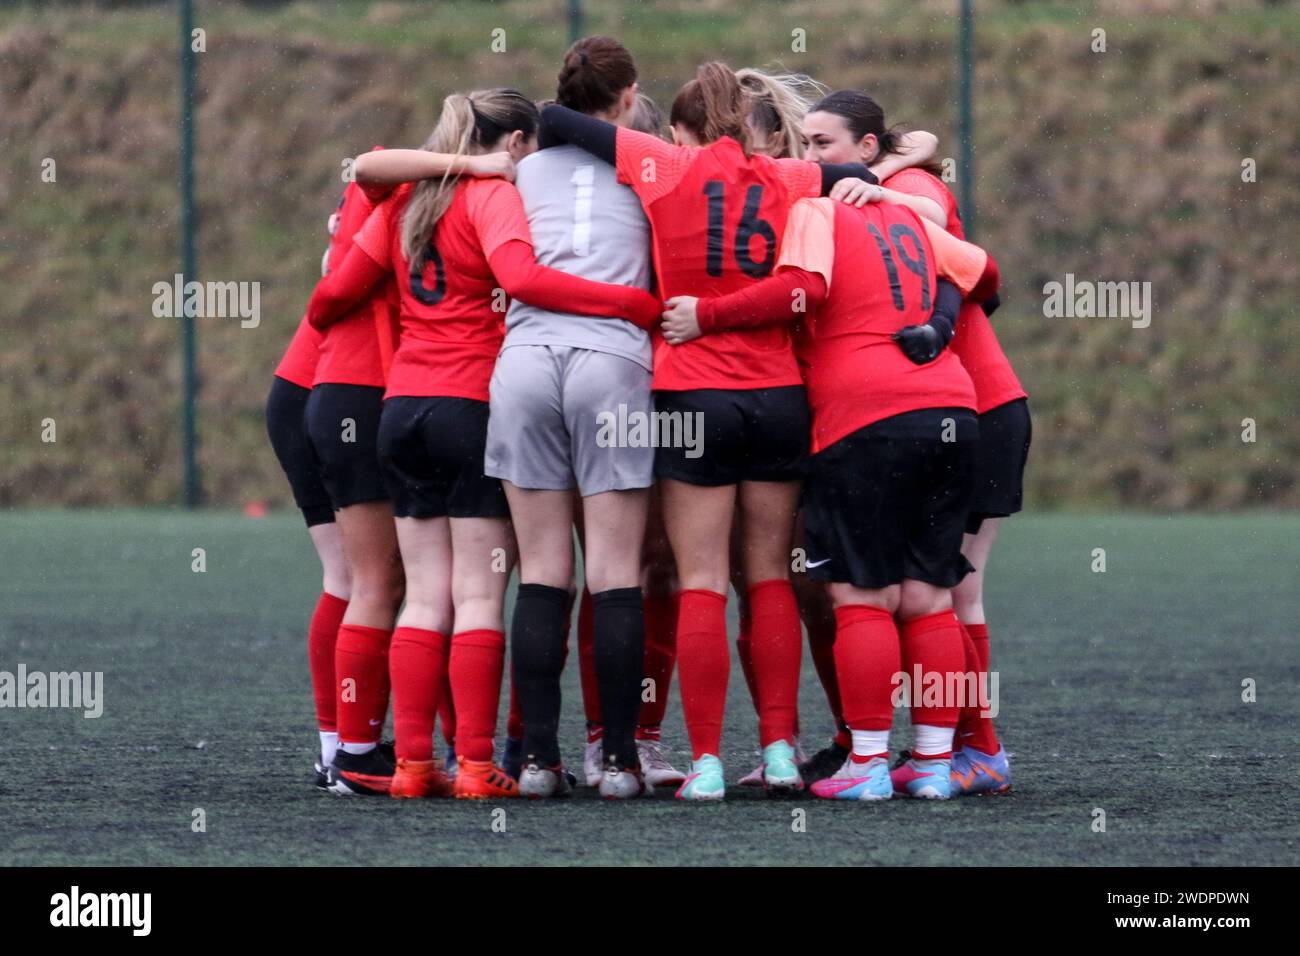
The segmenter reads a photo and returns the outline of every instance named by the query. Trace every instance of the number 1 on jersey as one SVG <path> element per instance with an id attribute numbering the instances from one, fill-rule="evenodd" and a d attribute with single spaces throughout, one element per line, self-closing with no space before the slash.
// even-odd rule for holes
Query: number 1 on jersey
<path id="1" fill-rule="evenodd" d="M 570 181 L 576 186 L 574 202 L 574 224 L 572 236 L 572 245 L 573 253 L 578 256 L 586 256 L 590 254 L 591 225 L 594 194 L 594 166 L 589 164 L 576 166 Z"/>

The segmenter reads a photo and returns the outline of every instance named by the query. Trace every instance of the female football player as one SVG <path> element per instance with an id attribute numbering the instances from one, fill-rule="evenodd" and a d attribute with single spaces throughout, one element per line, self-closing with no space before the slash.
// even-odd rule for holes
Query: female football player
<path id="1" fill-rule="evenodd" d="M 823 85 L 802 74 L 776 74 L 753 68 L 743 68 L 736 75 L 747 95 L 748 123 L 756 150 L 776 158 L 804 158 L 801 125 L 810 106 L 828 92 Z M 799 573 L 792 578 L 802 621 L 807 629 L 815 668 L 828 695 L 838 731 L 836 741 L 809 760 L 800 748 L 797 711 L 794 724 L 796 760 L 805 783 L 835 772 L 847 756 L 849 740 L 840 720 L 832 650 L 835 626 L 834 617 L 823 587 L 811 581 L 807 574 Z M 756 712 L 760 710 L 750 651 L 751 620 L 740 545 L 740 520 L 734 523 L 731 557 L 733 586 L 738 596 L 740 626 L 737 653 Z M 937 138 L 928 132 L 916 131 L 901 135 L 896 152 L 874 157 L 869 167 L 875 176 L 882 179 L 910 165 L 928 161 L 937 148 Z M 764 779 L 762 763 L 738 781 L 740 786 L 762 786 Z M 796 523 L 795 546 L 803 548 L 802 517 Z"/>
<path id="2" fill-rule="evenodd" d="M 641 586 L 641 554 L 654 461 L 654 447 L 619 433 L 620 424 L 651 419 L 651 347 L 647 331 L 627 321 L 595 321 L 516 300 L 506 317 L 506 335 L 492 379 L 485 471 L 503 481 L 520 548 L 520 585 L 511 632 L 512 663 L 524 732 L 521 792 L 530 798 L 563 795 L 568 787 L 559 751 L 560 678 L 564 660 L 573 572 L 574 487 L 580 496 L 586 589 L 591 597 L 592 644 L 602 735 L 603 762 L 598 787 L 605 798 L 632 798 L 645 790 L 636 741 L 645 653 L 645 616 Z M 646 290 L 651 284 L 649 226 L 634 192 L 617 182 L 614 168 L 577 147 L 564 145 L 540 151 L 519 164 L 516 179 L 540 262 L 573 274 Z M 558 78 L 557 103 L 621 126 L 631 125 L 637 112 L 636 68 L 629 51 L 610 37 L 587 37 L 568 50 Z"/>
<path id="3" fill-rule="evenodd" d="M 954 607 L 964 630 L 968 671 L 986 676 L 989 662 L 989 641 L 983 601 L 984 572 L 1003 517 L 1022 510 L 1023 474 L 1032 432 L 1026 394 L 1001 347 L 984 308 L 967 301 L 961 308 L 951 346 L 974 382 L 980 437 L 976 449 L 974 490 L 962 551 L 975 569 L 954 589 Z M 871 97 L 858 91 L 844 90 L 833 93 L 816 104 L 803 123 L 809 157 L 828 162 L 862 161 L 870 164 L 896 149 L 897 133 L 886 127 L 883 110 Z M 1006 792 L 1010 787 L 1010 773 L 1005 751 L 998 740 L 990 717 L 980 715 L 985 706 L 964 707 L 952 769 L 955 793 Z M 881 180 L 883 199 L 905 204 L 960 239 L 964 237 L 955 198 L 940 179 L 937 164 L 925 164 Z"/>
<path id="4" fill-rule="evenodd" d="M 548 309 L 653 322 L 658 300 L 643 290 L 593 282 L 537 265 L 523 205 L 514 186 L 500 179 L 468 178 L 453 174 L 466 157 L 505 151 L 515 163 L 536 149 L 537 108 L 517 90 L 497 89 L 447 97 L 439 122 L 423 151 L 387 151 L 358 158 L 355 169 L 359 183 L 409 180 L 367 220 L 337 276 L 317 290 L 308 309 L 311 319 L 322 324 L 391 274 L 399 279 L 402 333 L 390 374 L 379 431 L 379 454 L 397 518 L 397 534 L 408 577 L 407 597 L 390 654 L 398 764 L 389 791 L 396 797 L 436 795 L 446 786 L 431 756 L 431 739 L 444 673 L 449 675 L 455 704 L 457 767 L 453 793 L 462 799 L 517 796 L 517 784 L 491 762 L 504 655 L 503 602 L 515 555 L 507 502 L 499 480 L 483 474 L 490 380 L 503 337 L 502 317 L 509 295 Z"/>
<path id="5" fill-rule="evenodd" d="M 315 375 L 321 335 L 303 317 L 275 372 L 266 407 L 267 429 L 273 449 L 289 483 L 296 506 L 301 510 L 323 570 L 322 590 L 310 620 L 308 632 L 308 654 L 320 743 L 320 757 L 315 766 L 315 785 L 323 790 L 328 786 L 327 772 L 333 761 L 338 742 L 334 675 L 334 658 L 337 635 L 350 595 L 350 576 L 330 498 L 325 487 L 306 432 L 304 413 Z M 322 263 L 322 275 L 327 271 L 334 238 L 338 236 L 338 212 L 329 217 L 330 243 Z"/>
<path id="6" fill-rule="evenodd" d="M 396 289 L 387 284 L 374 287 L 327 327 L 317 326 L 320 336 L 313 386 L 304 408 L 304 419 L 312 453 L 331 503 L 350 574 L 351 596 L 345 608 L 332 601 L 327 614 L 342 615 L 335 646 L 331 693 L 335 697 L 338 748 L 328 769 L 328 789 L 340 794 L 369 793 L 385 787 L 393 767 L 388 755 L 376 748 L 388 706 L 388 650 L 395 614 L 402 600 L 404 580 L 392 522 L 392 509 L 380 473 L 376 449 L 378 424 L 385 379 L 383 341 L 390 341 Z M 330 253 L 330 264 L 338 269 L 351 249 L 354 235 L 386 190 L 366 191 L 351 184 L 345 192 Z M 319 648 L 322 663 L 327 652 L 323 638 Z"/>

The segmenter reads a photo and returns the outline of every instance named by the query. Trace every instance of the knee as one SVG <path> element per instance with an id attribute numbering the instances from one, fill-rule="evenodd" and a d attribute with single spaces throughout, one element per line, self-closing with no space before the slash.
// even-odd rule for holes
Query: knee
<path id="1" fill-rule="evenodd" d="M 460 595 L 453 603 L 453 614 L 459 626 L 459 622 L 472 619 L 493 618 L 501 616 L 503 601 L 493 596 L 484 594 L 474 594 L 470 595 Z"/>
<path id="2" fill-rule="evenodd" d="M 371 576 L 357 575 L 353 578 L 351 590 L 353 600 L 370 604 L 386 606 L 395 609 L 401 604 L 405 597 L 405 578 L 400 572 L 395 575 L 385 574 Z"/>
<path id="3" fill-rule="evenodd" d="M 787 578 L 791 576 L 792 558 L 787 550 L 775 536 L 757 540 L 747 540 L 741 554 L 740 559 L 746 581 L 750 584 L 768 580 Z"/>
<path id="4" fill-rule="evenodd" d="M 585 553 L 584 570 L 588 589 L 593 593 L 616 589 L 640 587 L 642 575 L 642 550 L 638 541 L 635 547 L 603 532 L 598 535 L 590 535 L 587 549 Z"/>
<path id="5" fill-rule="evenodd" d="M 427 600 L 411 597 L 405 604 L 399 623 L 409 623 L 413 626 L 435 631 L 444 634 L 450 633 L 454 618 L 450 601 Z"/>
<path id="6" fill-rule="evenodd" d="M 783 560 L 760 559 L 756 560 L 751 559 L 746 562 L 744 573 L 745 584 L 748 586 L 765 581 L 778 580 L 786 580 L 791 577 L 790 568 Z"/>
<path id="7" fill-rule="evenodd" d="M 351 600 L 352 590 L 350 577 L 345 573 L 327 570 L 323 576 L 321 590 L 345 601 Z"/>
<path id="8" fill-rule="evenodd" d="M 520 583 L 542 585 L 572 592 L 576 591 L 572 569 L 560 568 L 544 563 L 520 563 Z"/>
<path id="9" fill-rule="evenodd" d="M 918 581 L 907 581 L 902 585 L 900 598 L 896 613 L 901 619 L 906 620 L 951 609 L 953 605 L 952 590 L 945 588 L 941 588 Z"/>
<path id="10" fill-rule="evenodd" d="M 984 613 L 981 590 L 977 587 L 973 588 L 965 586 L 973 576 L 969 576 L 966 580 L 951 592 L 953 609 L 960 621 L 964 623 L 978 623 L 983 621 Z"/>
<path id="11" fill-rule="evenodd" d="M 571 547 L 554 549 L 532 549 L 521 551 L 518 564 L 521 582 L 570 590 L 574 590 L 574 562 Z"/>
<path id="12" fill-rule="evenodd" d="M 613 589 L 634 588 L 640 586 L 640 578 L 639 569 L 633 567 L 605 567 L 598 570 L 593 568 L 586 576 L 587 589 L 594 594 Z"/>
<path id="13" fill-rule="evenodd" d="M 707 590 L 726 595 L 730 584 L 727 574 L 701 567 L 685 573 L 680 576 L 680 589 L 685 590 Z"/>
<path id="14" fill-rule="evenodd" d="M 899 585 L 893 585 L 880 589 L 860 589 L 848 584 L 834 583 L 828 586 L 829 597 L 834 608 L 851 605 L 864 605 L 881 608 L 893 614 L 898 614 L 901 602 L 901 589 Z"/>
<path id="15" fill-rule="evenodd" d="M 383 584 L 385 598 L 392 603 L 394 608 L 400 606 L 406 595 L 406 579 L 404 570 L 400 564 L 396 564 L 391 568 Z"/>

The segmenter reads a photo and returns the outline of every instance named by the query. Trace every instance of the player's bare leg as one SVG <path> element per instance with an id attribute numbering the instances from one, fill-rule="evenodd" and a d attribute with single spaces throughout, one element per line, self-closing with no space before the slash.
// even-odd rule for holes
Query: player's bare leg
<path id="1" fill-rule="evenodd" d="M 759 714 L 760 744 L 763 750 L 763 784 L 771 792 L 792 792 L 802 789 L 795 751 L 802 638 L 798 610 L 790 577 L 791 547 L 800 486 L 798 482 L 742 482 L 739 493 L 742 557 L 750 619 L 750 654 Z"/>
<path id="2" fill-rule="evenodd" d="M 406 602 L 398 618 L 389 655 L 397 764 L 389 794 L 395 797 L 447 796 L 452 786 L 433 750 L 433 730 L 446 688 L 449 647 L 453 615 L 451 586 L 452 548 L 448 518 L 396 518 L 397 537 L 406 573 Z"/>
<path id="3" fill-rule="evenodd" d="M 568 789 L 560 758 L 558 727 L 561 700 L 560 680 L 565 661 L 568 635 L 565 627 L 574 574 L 573 531 L 575 498 L 571 490 L 523 489 L 508 481 L 502 481 L 511 510 L 519 550 L 520 586 L 510 631 L 512 669 L 515 693 L 524 723 L 520 780 L 525 795 L 534 798 L 563 795 Z"/>
<path id="4" fill-rule="evenodd" d="M 649 496 L 647 488 L 604 492 L 583 497 L 584 574 L 594 607 L 595 660 L 604 733 L 602 739 L 604 773 L 599 784 L 603 797 L 616 798 L 639 795 L 644 789 L 635 736 L 640 709 L 645 650 L 644 602 L 640 585 L 642 552 Z"/>
<path id="5" fill-rule="evenodd" d="M 335 513 L 351 578 L 352 594 L 340 628 L 335 655 L 335 680 L 338 687 L 339 748 L 329 774 L 330 789 L 337 793 L 387 794 L 394 765 L 376 751 L 388 705 L 389 691 L 388 654 L 397 611 L 404 594 L 404 577 L 391 505 L 386 501 L 372 501 L 345 507 Z"/>
<path id="6" fill-rule="evenodd" d="M 457 708 L 455 796 L 465 799 L 482 799 L 518 796 L 518 784 L 493 763 L 493 746 L 505 659 L 504 608 L 505 593 L 518 555 L 510 520 L 502 518 L 451 518 L 452 559 L 451 587 L 454 625 L 449 662 L 449 676 Z"/>
<path id="7" fill-rule="evenodd" d="M 737 486 L 701 487 L 666 478 L 661 482 L 665 521 L 681 584 L 677 636 L 681 694 L 693 755 L 692 771 L 678 792 L 678 798 L 717 800 L 726 795 L 719 753 L 730 661 L 726 632 L 726 591 L 729 579 L 729 553 L 730 531 L 737 498 Z"/>
<path id="8" fill-rule="evenodd" d="M 332 763 L 338 747 L 336 685 L 334 676 L 337 635 L 351 595 L 351 576 L 344 553 L 341 535 L 336 521 L 330 521 L 308 526 L 308 532 L 322 566 L 322 592 L 310 622 L 308 638 L 308 650 L 320 744 L 320 758 L 315 764 L 315 786 L 319 789 L 328 789 L 328 768 Z"/>

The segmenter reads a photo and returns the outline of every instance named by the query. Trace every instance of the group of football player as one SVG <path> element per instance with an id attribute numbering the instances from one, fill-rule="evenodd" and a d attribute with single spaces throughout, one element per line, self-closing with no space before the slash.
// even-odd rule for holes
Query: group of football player
<path id="1" fill-rule="evenodd" d="M 881 105 L 860 90 L 829 91 L 807 77 L 705 63 L 677 94 L 666 119 L 638 86 L 634 57 L 615 39 L 593 35 L 567 50 L 552 101 L 501 88 L 451 94 L 421 149 L 376 149 L 358 156 L 335 214 L 322 275 L 275 377 L 267 408 L 268 431 L 325 571 L 307 642 L 321 746 L 316 785 L 337 793 L 482 799 L 566 797 L 580 781 L 564 764 L 559 736 L 562 678 L 574 616 L 587 735 L 581 780 L 612 800 L 672 787 L 680 800 L 721 800 L 726 792 L 721 743 L 729 680 L 728 591 L 738 596 L 738 657 L 756 714 L 761 758 L 739 784 L 833 799 L 934 798 L 1008 791 L 1011 771 L 990 717 L 983 579 L 1001 518 L 1018 511 L 1031 429 L 1025 394 L 988 321 L 999 300 L 995 260 L 964 239 L 957 206 L 941 175 L 935 136 L 887 127 Z M 798 704 L 804 633 L 837 733 L 810 757 L 801 745 Z M 676 769 L 659 739 L 674 674 L 692 755 L 686 772 Z M 889 733 L 902 703 L 910 710 L 913 741 L 891 766 Z M 510 704 L 503 749 L 495 744 L 507 660 Z M 507 589 L 517 569 L 518 583 L 506 628 Z M 393 744 L 380 743 L 391 700 Z"/>

